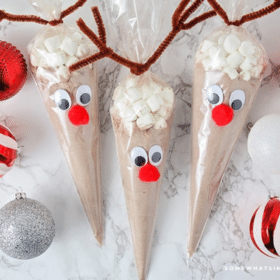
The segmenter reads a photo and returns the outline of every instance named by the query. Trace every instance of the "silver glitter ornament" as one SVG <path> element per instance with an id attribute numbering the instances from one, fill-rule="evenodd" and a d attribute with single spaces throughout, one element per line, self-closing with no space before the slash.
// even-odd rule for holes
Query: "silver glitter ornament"
<path id="1" fill-rule="evenodd" d="M 42 204 L 35 200 L 27 198 L 25 193 L 16 193 L 16 199 L 6 204 L 0 211 L 0 249 L 9 256 L 18 259 L 25 260 L 34 258 L 45 252 L 51 244 L 55 235 L 55 223 L 50 211 Z"/>

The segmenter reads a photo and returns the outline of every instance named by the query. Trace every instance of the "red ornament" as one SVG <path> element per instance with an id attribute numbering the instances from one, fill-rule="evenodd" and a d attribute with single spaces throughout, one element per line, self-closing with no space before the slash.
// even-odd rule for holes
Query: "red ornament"
<path id="1" fill-rule="evenodd" d="M 18 49 L 9 43 L 4 41 L 0 41 L 0 102 L 7 99 L 17 94 L 24 84 L 26 80 L 27 76 L 27 67 L 26 62 L 23 56 Z"/>
<path id="2" fill-rule="evenodd" d="M 212 112 L 212 118 L 215 122 L 217 126 L 225 126 L 229 124 L 232 120 L 234 116 L 234 114 L 233 110 L 230 106 L 223 104 L 221 104 L 215 107 L 214 108 Z"/>
<path id="3" fill-rule="evenodd" d="M 139 172 L 139 179 L 144 182 L 156 182 L 160 178 L 160 174 L 157 168 L 157 167 L 154 166 L 148 163 L 145 166 L 141 167 L 141 168 Z"/>
<path id="4" fill-rule="evenodd" d="M 70 110 L 68 114 L 69 119 L 73 125 L 77 126 L 84 125 L 88 124 L 89 122 L 89 115 L 85 108 L 79 105 L 74 105 Z"/>
<path id="5" fill-rule="evenodd" d="M 280 256 L 280 218 L 279 220 L 280 214 L 280 201 L 277 197 L 273 197 L 266 203 L 260 206 L 254 213 L 250 223 L 250 235 L 253 243 L 260 252 L 267 256 L 276 258 Z"/>

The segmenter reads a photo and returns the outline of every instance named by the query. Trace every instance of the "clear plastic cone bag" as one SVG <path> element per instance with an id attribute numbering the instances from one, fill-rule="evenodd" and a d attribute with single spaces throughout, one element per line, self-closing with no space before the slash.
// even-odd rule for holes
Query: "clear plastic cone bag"
<path id="1" fill-rule="evenodd" d="M 114 93 L 113 100 L 110 112 L 112 119 L 120 168 L 121 170 L 128 214 L 134 246 L 135 256 L 137 266 L 140 280 L 144 278 L 149 262 L 149 256 L 153 238 L 157 206 L 159 199 L 162 178 L 164 174 L 165 164 L 169 149 L 169 143 L 172 124 L 173 120 L 174 100 L 174 94 L 171 88 L 163 81 L 158 77 L 150 72 L 147 72 L 140 76 L 128 75 L 117 88 Z"/>
<path id="2" fill-rule="evenodd" d="M 174 107 L 174 93 L 170 86 L 150 71 L 138 76 L 130 73 L 119 85 L 114 92 L 110 110 L 115 137 L 118 156 L 125 196 L 128 215 L 132 236 L 136 265 L 138 271 L 139 279 L 144 280 L 149 266 L 149 261 L 154 233 L 157 208 L 160 194 L 161 182 L 164 173 L 166 160 L 168 154 Z M 118 5 L 118 1 L 110 0 L 107 6 L 111 30 L 116 39 L 116 44 L 118 48 L 126 58 L 134 62 L 144 63 L 154 52 L 160 29 L 163 12 L 162 8 L 164 1 L 159 2 L 155 0 L 135 1 L 122 1 L 122 5 Z"/>
<path id="3" fill-rule="evenodd" d="M 28 46 L 29 59 L 31 71 L 44 102 L 45 107 L 68 163 L 73 178 L 94 234 L 100 245 L 103 239 L 102 206 L 101 188 L 100 151 L 100 138 L 98 112 L 97 77 L 96 72 L 96 65 L 92 64 L 72 73 L 69 72 L 68 67 L 74 63 L 88 56 L 97 52 L 95 45 L 79 31 L 75 28 L 64 24 L 59 24 L 55 26 L 48 25 L 42 28 Z M 48 1 L 32 1 L 39 11 L 45 11 L 41 15 L 50 21 L 59 18 L 61 10 L 54 10 L 61 7 L 61 0 L 52 0 L 53 9 L 48 6 Z M 47 4 L 48 8 L 44 8 Z"/>
<path id="4" fill-rule="evenodd" d="M 267 65 L 267 55 L 263 48 L 251 34 L 242 26 L 227 25 L 214 31 L 202 41 L 196 54 L 195 60 L 193 84 L 192 123 L 192 141 L 191 168 L 189 188 L 188 253 L 192 257 L 197 248 L 220 185 L 227 166 L 237 141 L 246 123 L 247 118 L 261 83 L 263 75 Z M 231 6 L 231 20 L 238 20 L 248 8 L 248 1 L 244 1 L 244 10 L 240 1 L 235 1 L 236 6 Z M 224 3 L 228 1 L 219 1 Z"/>

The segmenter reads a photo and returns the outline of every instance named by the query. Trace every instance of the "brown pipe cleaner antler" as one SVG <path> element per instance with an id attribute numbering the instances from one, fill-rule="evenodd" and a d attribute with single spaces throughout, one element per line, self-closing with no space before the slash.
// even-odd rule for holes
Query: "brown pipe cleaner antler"
<path id="1" fill-rule="evenodd" d="M 205 13 L 193 19 L 189 23 L 184 23 L 197 9 L 201 5 L 204 0 L 195 0 L 191 6 L 186 9 L 187 6 L 190 2 L 190 0 L 182 0 L 177 8 L 174 13 L 172 19 L 172 29 L 170 32 L 151 57 L 143 64 L 131 61 L 115 53 L 112 49 L 107 46 L 106 41 L 106 32 L 104 24 L 101 16 L 99 11 L 97 7 L 92 8 L 93 15 L 98 28 L 98 36 L 89 28 L 81 18 L 76 22 L 82 32 L 99 48 L 99 52 L 72 65 L 68 68 L 71 72 L 79 69 L 85 66 L 101 59 L 105 57 L 108 57 L 118 63 L 130 68 L 131 72 L 136 75 L 141 75 L 149 69 L 153 63 L 155 63 L 175 37 L 181 30 L 187 30 L 191 28 L 200 22 L 201 22 L 216 15 L 216 12 L 214 10 Z"/>
<path id="2" fill-rule="evenodd" d="M 45 25 L 49 24 L 53 26 L 63 23 L 62 19 L 75 11 L 80 7 L 81 7 L 85 4 L 87 0 L 78 0 L 75 4 L 69 7 L 65 10 L 61 12 L 61 14 L 60 19 L 56 20 L 48 21 L 41 18 L 37 16 L 31 15 L 16 15 L 8 13 L 7 14 L 4 10 L 0 10 L 0 22 L 5 19 L 10 21 L 21 22 L 34 22 L 40 24 Z"/>
<path id="3" fill-rule="evenodd" d="M 224 21 L 227 25 L 232 25 L 239 26 L 246 22 L 248 22 L 264 16 L 275 11 L 276 10 L 280 8 L 280 0 L 276 0 L 270 5 L 264 8 L 259 10 L 260 11 L 253 12 L 243 16 L 240 20 L 232 21 L 230 21 L 225 11 L 221 6 L 216 0 L 207 0 L 216 12 Z"/>

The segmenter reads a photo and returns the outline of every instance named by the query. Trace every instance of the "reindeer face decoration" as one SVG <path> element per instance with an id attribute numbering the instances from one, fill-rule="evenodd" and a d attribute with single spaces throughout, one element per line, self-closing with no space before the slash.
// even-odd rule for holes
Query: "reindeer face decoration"
<path id="1" fill-rule="evenodd" d="M 71 93 L 64 89 L 60 89 L 55 91 L 54 96 L 54 100 L 57 107 L 60 111 L 68 112 L 68 118 L 71 123 L 76 126 L 85 125 L 89 123 L 90 118 L 88 112 L 86 108 L 89 104 L 91 100 L 92 95 L 90 87 L 87 85 L 80 85 L 74 93 Z"/>
<path id="2" fill-rule="evenodd" d="M 245 103 L 245 95 L 244 91 L 239 89 L 235 90 L 230 94 L 228 96 L 224 95 L 223 89 L 218 85 L 210 85 L 206 91 L 207 99 L 213 107 L 212 114 L 212 118 L 216 124 L 216 125 L 221 126 L 225 126 L 229 124 L 233 120 L 234 116 L 234 111 L 238 111 L 241 110 Z"/>
<path id="3" fill-rule="evenodd" d="M 155 145 L 150 148 L 150 149 L 147 154 L 146 150 L 141 147 L 134 147 L 131 152 L 131 159 L 136 168 L 139 168 L 139 177 L 140 181 L 145 182 L 155 182 L 159 180 L 160 176 L 160 175 L 159 171 L 157 167 L 161 164 L 163 157 L 163 153 L 162 149 L 159 145 Z"/>

